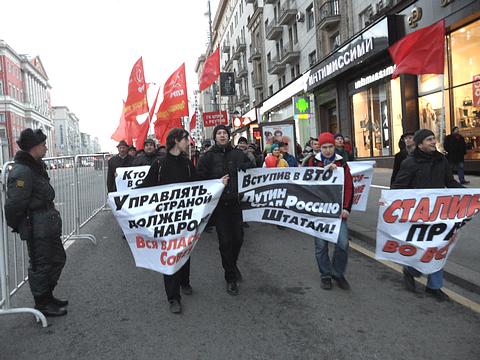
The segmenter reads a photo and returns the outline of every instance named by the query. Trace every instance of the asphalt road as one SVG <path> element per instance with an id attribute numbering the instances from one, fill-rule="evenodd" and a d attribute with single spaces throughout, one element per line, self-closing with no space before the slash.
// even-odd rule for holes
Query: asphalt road
<path id="1" fill-rule="evenodd" d="M 161 274 L 135 267 L 129 249 L 109 211 L 100 213 L 84 230 L 97 236 L 97 247 L 86 241 L 77 241 L 67 249 L 68 259 L 57 293 L 70 299 L 69 313 L 66 317 L 49 320 L 51 325 L 45 329 L 36 324 L 31 315 L 0 316 L 0 356 L 1 360 L 40 359 L 350 359 L 478 359 L 480 352 L 480 316 L 456 303 L 439 303 L 421 293 L 417 295 L 406 292 L 401 284 L 401 275 L 370 259 L 351 250 L 347 276 L 353 288 L 348 292 L 335 288 L 331 291 L 321 290 L 312 238 L 290 230 L 281 231 L 273 226 L 254 223 L 246 231 L 246 238 L 239 263 L 245 279 L 240 288 L 240 295 L 234 298 L 226 293 L 215 234 L 204 234 L 193 254 L 191 283 L 194 290 L 193 296 L 183 297 L 184 313 L 177 316 L 169 313 Z M 24 287 L 13 299 L 18 306 L 31 306 L 33 302 L 28 289 Z"/>

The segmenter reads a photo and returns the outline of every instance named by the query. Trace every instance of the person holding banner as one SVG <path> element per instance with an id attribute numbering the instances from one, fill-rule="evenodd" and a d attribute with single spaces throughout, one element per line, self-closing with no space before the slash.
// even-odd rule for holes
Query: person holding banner
<path id="1" fill-rule="evenodd" d="M 108 162 L 107 185 L 108 192 L 113 192 L 117 191 L 115 182 L 116 172 L 117 167 L 127 167 L 131 166 L 134 158 L 128 154 L 129 147 L 125 140 L 121 140 L 117 146 L 118 154 L 112 157 Z"/>
<path id="2" fill-rule="evenodd" d="M 414 133 L 413 139 L 416 146 L 411 156 L 404 160 L 401 164 L 400 169 L 391 187 L 393 189 L 422 189 L 445 188 L 463 188 L 463 186 L 454 180 L 451 169 L 447 160 L 444 155 L 437 151 L 436 146 L 436 138 L 434 132 L 428 129 L 420 129 Z M 446 301 L 450 299 L 441 289 L 443 287 L 443 269 L 428 275 L 425 291 L 439 301 Z M 404 267 L 403 271 L 405 288 L 409 291 L 415 292 L 416 287 L 414 278 L 422 275 L 419 271 L 412 267 Z"/>
<path id="3" fill-rule="evenodd" d="M 319 135 L 318 141 L 320 148 L 320 152 L 310 159 L 305 165 L 311 167 L 334 168 L 339 167 L 343 167 L 344 171 L 344 186 L 343 209 L 341 215 L 342 221 L 338 238 L 335 248 L 332 261 L 328 252 L 328 242 L 319 238 L 315 238 L 315 253 L 317 262 L 321 276 L 321 288 L 325 290 L 332 290 L 332 277 L 339 287 L 344 290 L 350 290 L 349 282 L 344 278 L 348 260 L 348 250 L 349 244 L 348 235 L 347 220 L 350 213 L 353 199 L 353 181 L 348 164 L 336 151 L 335 144 L 336 139 L 332 133 L 324 132 Z"/>
<path id="4" fill-rule="evenodd" d="M 228 180 L 227 184 L 218 203 L 217 207 L 212 217 L 215 224 L 219 243 L 219 247 L 227 285 L 227 293 L 231 295 L 239 295 L 238 282 L 242 280 L 242 276 L 238 268 L 237 263 L 238 258 L 243 241 L 244 234 L 242 225 L 243 221 L 238 192 L 238 186 L 237 182 L 239 169 L 243 171 L 252 167 L 252 163 L 248 158 L 241 150 L 233 148 L 230 142 L 230 130 L 224 125 L 217 125 L 213 131 L 213 137 L 215 141 L 215 145 L 200 158 L 197 168 L 198 177 L 205 180 L 222 178 Z"/>
<path id="5" fill-rule="evenodd" d="M 195 181 L 196 171 L 191 161 L 186 155 L 189 145 L 189 133 L 183 129 L 175 128 L 169 131 L 166 141 L 167 151 L 166 157 L 157 158 L 151 166 L 149 171 L 140 188 L 170 184 Z M 191 295 L 193 291 L 189 281 L 190 271 L 190 258 L 181 269 L 172 275 L 168 275 L 164 274 L 164 284 L 165 290 L 169 304 L 170 311 L 176 315 L 182 312 L 180 288 L 185 295 Z"/>
<path id="6" fill-rule="evenodd" d="M 147 138 L 144 142 L 144 154 L 142 155 L 136 155 L 138 156 L 133 159 L 133 166 L 138 166 L 151 165 L 160 158 L 160 154 L 157 154 L 155 141 L 153 139 Z"/>

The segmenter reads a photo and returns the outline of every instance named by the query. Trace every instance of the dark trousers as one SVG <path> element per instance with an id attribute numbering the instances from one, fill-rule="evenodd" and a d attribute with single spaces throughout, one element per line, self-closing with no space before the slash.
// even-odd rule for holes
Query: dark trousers
<path id="1" fill-rule="evenodd" d="M 228 282 L 237 281 L 236 270 L 236 265 L 242 244 L 244 234 L 242 224 L 243 220 L 239 201 L 227 202 L 220 200 L 215 211 L 215 222 L 223 268 L 225 272 L 225 280 Z"/>
<path id="2" fill-rule="evenodd" d="M 34 238 L 27 241 L 27 245 L 30 261 L 30 265 L 28 271 L 30 289 L 35 299 L 37 304 L 46 303 L 51 297 L 66 261 L 66 254 L 60 237 L 54 237 L 52 238 Z"/>
<path id="3" fill-rule="evenodd" d="M 180 286 L 189 285 L 190 267 L 190 259 L 188 259 L 186 263 L 176 273 L 172 275 L 164 275 L 164 284 L 167 297 L 169 301 L 174 300 L 181 300 L 180 290 Z"/>

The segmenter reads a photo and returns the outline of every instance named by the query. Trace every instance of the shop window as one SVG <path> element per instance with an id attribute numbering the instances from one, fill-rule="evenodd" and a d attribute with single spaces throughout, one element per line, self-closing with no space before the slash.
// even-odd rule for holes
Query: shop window
<path id="1" fill-rule="evenodd" d="M 452 64 L 452 75 L 453 82 L 452 86 L 455 86 L 472 82 L 474 77 L 480 75 L 480 55 L 478 49 L 480 34 L 480 21 L 477 21 L 450 34 L 450 41 Z"/>
<path id="2" fill-rule="evenodd" d="M 479 80 L 471 84 L 459 87 L 453 89 L 454 125 L 459 127 L 460 134 L 464 137 L 467 144 L 467 153 L 465 158 L 470 159 L 480 159 L 480 75 Z"/>
<path id="3" fill-rule="evenodd" d="M 434 133 L 437 140 L 437 148 L 439 151 L 443 151 L 443 142 L 447 133 L 450 133 L 450 128 L 448 100 L 448 92 L 445 92 L 445 98 L 442 103 L 442 91 L 420 97 L 419 98 L 419 121 L 420 119 L 419 127 L 429 129 Z M 442 111 L 444 107 L 446 111 Z M 446 121 L 444 120 L 444 116 L 446 117 Z"/>
<path id="4" fill-rule="evenodd" d="M 398 100 L 392 101 L 392 93 L 400 93 L 399 82 L 391 81 L 376 84 L 363 91 L 353 95 L 352 100 L 354 123 L 354 129 L 355 145 L 358 157 L 385 156 L 393 155 L 392 143 L 397 142 L 402 132 L 401 109 L 401 105 Z M 394 130 L 400 132 L 394 138 Z"/>
<path id="5" fill-rule="evenodd" d="M 306 9 L 307 25 L 307 31 L 311 30 L 314 26 L 315 25 L 314 20 L 314 14 L 313 3 Z"/>

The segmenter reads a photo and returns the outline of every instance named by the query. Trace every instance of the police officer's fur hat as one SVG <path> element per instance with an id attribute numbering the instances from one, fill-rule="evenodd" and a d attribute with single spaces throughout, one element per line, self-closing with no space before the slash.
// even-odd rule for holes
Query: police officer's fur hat
<path id="1" fill-rule="evenodd" d="M 26 128 L 21 132 L 18 140 L 16 141 L 21 150 L 28 151 L 34 147 L 44 142 L 48 137 L 43 133 L 41 129 L 32 130 L 31 128 Z"/>

